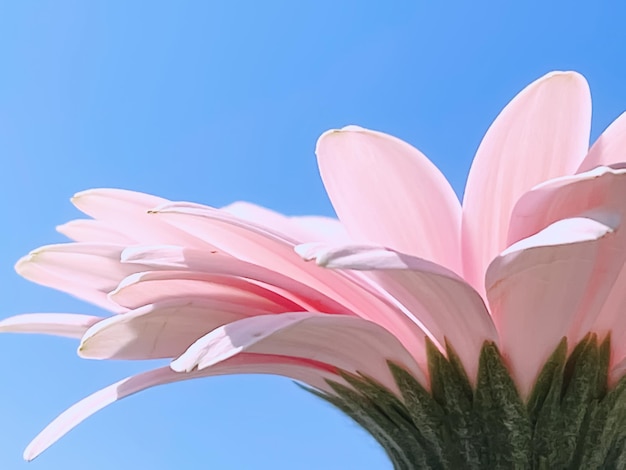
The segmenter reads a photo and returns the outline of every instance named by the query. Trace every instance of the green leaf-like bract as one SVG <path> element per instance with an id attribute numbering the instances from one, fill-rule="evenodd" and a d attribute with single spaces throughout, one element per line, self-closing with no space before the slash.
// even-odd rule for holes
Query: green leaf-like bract
<path id="1" fill-rule="evenodd" d="M 460 360 L 448 343 L 445 356 L 433 343 L 426 341 L 431 390 L 426 389 L 401 365 L 389 362 L 389 368 L 399 392 L 395 393 L 366 375 L 341 372 L 342 383 L 329 381 L 333 394 L 307 389 L 340 409 L 370 433 L 384 447 L 396 470 L 437 469 L 626 469 L 626 377 L 609 389 L 608 374 L 610 355 L 610 338 L 599 344 L 596 335 L 589 334 L 568 355 L 567 341 L 563 339 L 544 365 L 526 402 L 522 400 L 498 349 L 493 342 L 485 342 L 481 350 L 477 377 L 473 387 L 470 382 Z"/>

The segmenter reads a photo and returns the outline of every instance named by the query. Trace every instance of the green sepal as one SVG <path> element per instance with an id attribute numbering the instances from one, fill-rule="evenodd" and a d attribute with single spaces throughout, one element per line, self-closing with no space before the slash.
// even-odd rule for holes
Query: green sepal
<path id="1" fill-rule="evenodd" d="M 495 344 L 491 342 L 486 342 L 481 351 L 476 388 L 474 395 L 474 404 L 475 418 L 481 425 L 482 444 L 480 452 L 482 468 L 497 469 L 515 469 L 530 468 L 531 446 L 532 437 L 529 417 L 525 407 Z"/>
<path id="2" fill-rule="evenodd" d="M 503 359 L 494 343 L 486 342 L 481 349 L 476 380 L 472 387 L 460 360 L 450 345 L 446 344 L 446 356 L 431 342 L 427 341 L 427 354 L 430 377 L 430 390 L 424 387 L 402 365 L 387 362 L 397 389 L 393 391 L 363 374 L 338 373 L 345 383 L 327 381 L 333 392 L 310 391 L 342 410 L 374 436 L 383 447 L 397 470 L 481 468 L 508 469 L 626 469 L 626 377 L 609 387 L 610 341 L 608 337 L 599 345 L 596 335 L 589 334 L 579 342 L 568 357 L 567 341 L 563 339 L 544 365 L 526 402 L 521 399 Z"/>
<path id="3" fill-rule="evenodd" d="M 448 346 L 448 353 L 452 358 L 452 360 L 447 359 L 427 337 L 426 342 L 426 348 L 431 385 L 431 393 L 435 401 L 440 405 L 444 412 L 444 438 L 447 449 L 448 460 L 452 468 L 481 469 L 480 445 L 475 437 L 480 434 L 480 429 L 472 415 L 473 413 L 472 407 L 473 395 L 471 386 L 465 371 L 452 348 Z"/>

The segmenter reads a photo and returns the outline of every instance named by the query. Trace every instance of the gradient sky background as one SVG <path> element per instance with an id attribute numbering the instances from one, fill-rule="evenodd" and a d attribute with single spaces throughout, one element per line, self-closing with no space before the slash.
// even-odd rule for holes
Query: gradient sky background
<path id="1" fill-rule="evenodd" d="M 53 227 L 79 215 L 67 200 L 77 191 L 93 187 L 121 187 L 218 206 L 245 199 L 288 214 L 333 214 L 317 171 L 314 153 L 315 138 L 326 129 L 355 123 L 396 135 L 421 148 L 441 169 L 461 195 L 473 154 L 485 130 L 502 107 L 526 84 L 553 69 L 576 69 L 589 79 L 594 99 L 593 138 L 626 108 L 626 7 L 620 2 L 525 1 L 521 2 L 351 1 L 255 1 L 213 0 L 189 2 L 56 1 L 0 2 L 0 207 L 2 218 L 0 261 L 1 317 L 23 312 L 54 311 L 100 313 L 97 308 L 20 279 L 12 269 L 17 259 L 39 245 L 63 241 Z M 0 335 L 0 469 L 63 469 L 390 469 L 385 457 L 374 441 L 343 415 L 299 389 L 288 379 L 258 376 L 205 379 L 153 389 L 120 402 L 89 419 L 30 465 L 21 461 L 22 449 L 58 412 L 97 389 L 154 364 L 85 361 L 75 357 L 76 342 L 58 338 Z"/>

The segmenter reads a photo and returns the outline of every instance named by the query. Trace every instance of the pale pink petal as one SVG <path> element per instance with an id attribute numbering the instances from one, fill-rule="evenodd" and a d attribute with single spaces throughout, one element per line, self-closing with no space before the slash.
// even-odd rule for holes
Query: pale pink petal
<path id="1" fill-rule="evenodd" d="M 78 352 L 81 357 L 93 359 L 116 359 L 133 360 L 167 358 L 172 358 L 181 354 L 196 340 L 216 328 L 244 317 L 265 314 L 265 310 L 250 307 L 244 308 L 239 304 L 207 297 L 175 299 L 144 306 L 132 311 L 105 319 L 97 323 L 84 333 Z"/>
<path id="2" fill-rule="evenodd" d="M 412 321 L 421 326 L 443 350 L 447 339 L 459 355 L 471 380 L 473 381 L 478 368 L 478 358 L 484 341 L 498 342 L 498 334 L 480 295 L 457 275 L 443 267 L 432 262 L 380 247 L 352 245 L 335 245 L 309 244 L 298 247 L 297 251 L 306 259 L 316 259 L 318 264 L 329 268 L 365 270 L 371 279 L 404 306 L 404 312 Z"/>
<path id="3" fill-rule="evenodd" d="M 157 246 L 136 246 L 128 248 L 122 253 L 122 262 L 129 263 L 137 263 L 154 269 L 175 270 L 186 270 L 205 273 L 240 277 L 260 282 L 266 288 L 275 292 L 307 310 L 337 313 L 350 314 L 349 310 L 331 298 L 320 293 L 311 287 L 282 274 L 254 264 L 246 262 L 225 254 L 214 251 L 192 249 L 174 246 L 159 245 Z"/>
<path id="4" fill-rule="evenodd" d="M 522 239 L 537 233 L 549 225 L 561 219 L 583 216 L 587 213 L 592 213 L 596 219 L 601 212 L 614 213 L 620 209 L 626 199 L 626 169 L 617 169 L 601 166 L 586 172 L 575 175 L 556 178 L 538 185 L 520 197 L 513 210 L 510 221 L 507 246 Z"/>
<path id="5" fill-rule="evenodd" d="M 104 189 L 93 189 L 77 193 L 72 199 L 72 203 L 80 210 L 86 214 L 118 230 L 126 237 L 143 244 L 175 244 L 206 249 L 207 245 L 196 238 L 157 219 L 150 216 L 149 211 L 155 207 L 167 203 L 166 199 L 142 193 L 127 190 L 102 188 Z"/>
<path id="6" fill-rule="evenodd" d="M 380 294 L 364 281 L 362 276 L 351 273 L 330 271 L 309 263 L 304 263 L 294 251 L 296 244 L 294 240 L 267 227 L 257 225 L 237 218 L 224 212 L 189 203 L 173 203 L 158 208 L 153 215 L 206 241 L 221 251 L 247 262 L 262 266 L 290 277 L 299 282 L 307 285 L 328 297 L 334 299 L 357 315 L 381 325 L 398 337 L 405 346 L 417 355 L 423 355 L 423 332 L 417 331 L 412 323 Z"/>
<path id="7" fill-rule="evenodd" d="M 609 126 L 596 141 L 578 169 L 578 173 L 587 171 L 597 166 L 604 165 L 606 166 L 626 162 L 626 113 L 623 113 L 614 121 Z"/>
<path id="8" fill-rule="evenodd" d="M 626 319 L 622 313 L 626 304 L 626 231 L 621 226 L 626 217 L 626 170 L 600 166 L 589 171 L 572 176 L 558 178 L 541 184 L 521 197 L 513 212 L 509 236 L 509 241 L 514 242 L 519 239 L 533 234 L 560 219 L 575 217 L 589 217 L 614 227 L 617 231 L 602 246 L 596 257 L 596 269 L 588 288 L 594 291 L 594 302 L 598 304 L 588 306 L 589 311 L 577 318 L 573 323 L 569 335 L 576 341 L 589 331 L 593 331 L 603 336 L 610 332 L 620 332 L 626 330 Z M 613 344 L 616 352 L 626 349 L 621 343 L 617 342 Z M 588 312 L 597 312 L 596 318 Z"/>
<path id="9" fill-rule="evenodd" d="M 524 398 L 528 395 L 540 369 L 561 339 L 567 335 L 574 321 L 582 315 L 594 316 L 598 313 L 588 309 L 595 293 L 591 287 L 596 264 L 596 258 L 602 242 L 613 234 L 613 228 L 588 218 L 578 218 L 558 221 L 534 236 L 516 243 L 496 257 L 489 267 L 486 277 L 486 286 L 490 309 L 500 335 L 502 349 L 518 388 Z"/>
<path id="10" fill-rule="evenodd" d="M 119 259 L 124 247 L 119 245 L 95 243 L 67 243 L 41 247 L 19 260 L 15 268 L 20 275 L 33 282 L 60 290 L 109 310 L 119 312 L 125 310 L 108 299 L 107 294 L 116 288 L 120 281 L 131 274 L 146 269 L 139 265 L 122 264 Z"/>
<path id="11" fill-rule="evenodd" d="M 80 339 L 87 330 L 93 325 L 104 319 L 101 317 L 80 314 L 58 313 L 36 313 L 34 314 L 22 314 L 7 318 L 0 321 L 0 332 L 19 333 L 42 334 L 67 337 Z"/>
<path id="12" fill-rule="evenodd" d="M 405 367 L 424 385 L 428 383 L 425 375 L 411 356 L 396 338 L 376 324 L 354 317 L 305 312 L 277 315 L 249 317 L 226 325 L 215 330 L 198 340 L 183 354 L 171 363 L 172 369 L 179 372 L 205 369 L 243 352 L 247 352 L 304 358 L 330 364 L 340 369 L 355 373 L 360 372 L 375 379 L 392 390 L 396 390 L 397 386 L 390 372 L 387 361 L 391 360 Z"/>
<path id="13" fill-rule="evenodd" d="M 586 80 L 575 72 L 555 72 L 544 76 L 527 87 L 508 104 L 490 127 L 480 145 L 469 173 L 463 204 L 462 250 L 463 254 L 464 276 L 473 286 L 482 291 L 485 271 L 492 259 L 505 248 L 509 221 L 512 209 L 520 196 L 537 184 L 552 178 L 574 173 L 587 152 L 589 141 L 591 106 L 590 92 Z"/>
<path id="14" fill-rule="evenodd" d="M 318 141 L 316 151 L 321 175 L 325 186 L 337 214 L 352 238 L 358 242 L 377 244 L 439 263 L 454 271 L 459 271 L 460 225 L 461 212 L 458 199 L 447 181 L 437 168 L 417 149 L 394 137 L 354 126 L 350 126 L 343 129 L 329 131 L 322 135 Z"/>
<path id="15" fill-rule="evenodd" d="M 264 374 L 281 375 L 297 380 L 324 391 L 331 391 L 330 387 L 324 382 L 325 378 L 341 381 L 339 377 L 333 374 L 330 368 L 326 370 L 320 365 L 316 367 L 312 362 L 289 358 L 248 354 L 243 354 L 203 371 L 186 374 L 177 373 L 166 367 L 156 369 L 124 379 L 96 392 L 70 407 L 49 424 L 30 444 L 24 452 L 24 459 L 31 461 L 84 420 L 98 411 L 119 400 L 149 388 L 170 383 L 192 379 L 214 376 L 237 374 Z"/>
<path id="16" fill-rule="evenodd" d="M 301 310 L 298 305 L 272 291 L 252 282 L 236 277 L 219 275 L 188 271 L 147 271 L 131 275 L 123 280 L 117 289 L 110 293 L 110 297 L 113 301 L 130 309 L 135 309 L 142 306 L 166 300 L 181 299 L 193 297 L 209 297 L 213 299 L 240 304 L 242 308 L 248 308 L 261 309 L 269 313 L 281 313 L 286 311 Z"/>
<path id="17" fill-rule="evenodd" d="M 109 243 L 121 245 L 135 244 L 134 240 L 124 235 L 110 225 L 100 220 L 84 219 L 77 219 L 56 227 L 58 232 L 77 242 L 104 243 Z"/>
<path id="18" fill-rule="evenodd" d="M 321 241 L 329 241 L 333 240 L 338 241 L 347 239 L 347 234 L 344 228 L 338 220 L 319 216 L 307 216 L 289 217 L 261 206 L 246 202 L 239 201 L 231 204 L 222 208 L 222 210 L 237 217 L 261 226 L 271 227 L 275 231 L 279 232 L 299 243 L 303 243 L 316 240 Z"/>

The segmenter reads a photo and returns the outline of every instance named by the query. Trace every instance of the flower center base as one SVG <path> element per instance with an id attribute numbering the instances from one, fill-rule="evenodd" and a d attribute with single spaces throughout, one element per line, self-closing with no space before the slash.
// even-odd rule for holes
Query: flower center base
<path id="1" fill-rule="evenodd" d="M 328 381 L 335 394 L 312 392 L 339 408 L 369 432 L 384 447 L 396 470 L 438 469 L 626 469 L 626 378 L 609 389 L 608 374 L 610 351 L 609 338 L 600 344 L 595 335 L 588 335 L 574 349 L 568 358 L 566 339 L 562 341 L 545 364 L 527 401 L 522 400 L 497 348 L 493 343 L 486 342 L 481 351 L 476 387 L 472 387 L 458 357 L 448 345 L 446 358 L 432 343 L 427 346 L 432 390 L 427 391 L 403 368 L 393 363 L 388 364 L 400 392 L 400 397 L 367 376 L 342 373 L 348 385 Z"/>

